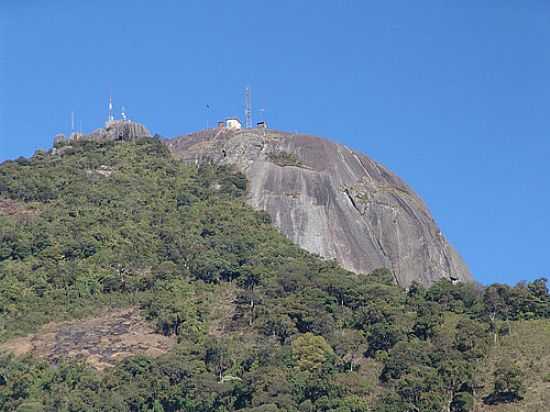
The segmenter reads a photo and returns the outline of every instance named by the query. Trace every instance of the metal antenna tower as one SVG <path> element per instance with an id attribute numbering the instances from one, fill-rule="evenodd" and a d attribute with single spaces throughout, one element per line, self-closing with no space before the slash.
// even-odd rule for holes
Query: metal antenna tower
<path id="1" fill-rule="evenodd" d="M 74 132 L 75 130 L 75 115 L 74 111 L 72 112 L 71 113 L 71 132 Z"/>
<path id="2" fill-rule="evenodd" d="M 252 99 L 251 90 L 248 86 L 245 88 L 244 103 L 245 127 L 246 128 L 251 128 L 253 127 L 252 116 Z"/>
<path id="3" fill-rule="evenodd" d="M 109 104 L 108 106 L 109 110 L 108 119 L 109 122 L 114 121 L 113 109 L 112 102 L 112 98 L 113 97 L 109 96 Z"/>

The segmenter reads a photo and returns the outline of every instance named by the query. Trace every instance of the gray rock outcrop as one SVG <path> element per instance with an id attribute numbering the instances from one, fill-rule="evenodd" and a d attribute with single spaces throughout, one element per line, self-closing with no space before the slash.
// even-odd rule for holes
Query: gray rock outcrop
<path id="1" fill-rule="evenodd" d="M 112 120 L 114 121 L 107 122 L 104 128 L 96 129 L 92 133 L 82 136 L 82 139 L 88 139 L 100 141 L 107 140 L 131 140 L 146 137 L 152 137 L 150 131 L 141 124 L 133 121 L 125 120 Z"/>
<path id="2" fill-rule="evenodd" d="M 392 270 L 399 285 L 406 286 L 415 280 L 427 285 L 441 278 L 451 278 L 464 281 L 472 280 L 471 274 L 461 258 L 445 239 L 422 200 L 399 178 L 377 162 L 344 146 L 312 136 L 280 132 L 269 129 L 244 129 L 236 131 L 224 129 L 210 129 L 165 142 L 176 158 L 195 163 L 206 161 L 234 165 L 246 174 L 250 182 L 248 201 L 251 206 L 268 212 L 276 226 L 290 239 L 308 251 L 327 258 L 333 258 L 344 267 L 358 273 L 367 273 L 377 268 L 386 267 Z"/>
<path id="3" fill-rule="evenodd" d="M 107 122 L 103 128 L 96 129 L 90 133 L 86 134 L 78 132 L 73 132 L 67 140 L 64 135 L 65 134 L 60 133 L 55 136 L 53 142 L 54 150 L 57 146 L 61 146 L 64 144 L 69 144 L 76 141 L 87 140 L 103 141 L 110 140 L 123 140 L 127 141 L 147 137 L 152 137 L 151 133 L 146 127 L 139 123 L 128 120 L 113 120 Z M 55 152 L 62 154 L 62 148 L 58 148 Z"/>

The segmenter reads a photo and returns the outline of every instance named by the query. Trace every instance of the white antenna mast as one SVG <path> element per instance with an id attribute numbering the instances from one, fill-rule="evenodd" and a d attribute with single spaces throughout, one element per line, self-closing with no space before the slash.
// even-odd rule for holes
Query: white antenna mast
<path id="1" fill-rule="evenodd" d="M 75 129 L 75 115 L 74 111 L 72 112 L 71 113 L 71 133 L 73 133 Z"/>
<path id="2" fill-rule="evenodd" d="M 252 128 L 252 101 L 251 88 L 247 86 L 245 89 L 245 97 L 244 95 L 245 103 L 244 108 L 245 122 L 245 128 Z"/>
<path id="3" fill-rule="evenodd" d="M 109 104 L 108 106 L 109 110 L 108 119 L 109 122 L 114 121 L 113 110 L 112 102 L 112 98 L 113 97 L 109 96 Z"/>

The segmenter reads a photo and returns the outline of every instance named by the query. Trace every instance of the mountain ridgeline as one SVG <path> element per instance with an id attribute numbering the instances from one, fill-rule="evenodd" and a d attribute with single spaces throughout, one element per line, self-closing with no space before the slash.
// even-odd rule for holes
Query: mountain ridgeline
<path id="1" fill-rule="evenodd" d="M 114 124 L 92 136 L 57 142 L 54 150 L 0 164 L 0 411 L 87 411 L 404 412 L 548 410 L 550 374 L 550 298 L 545 278 L 513 287 L 496 284 L 483 289 L 472 282 L 453 283 L 446 277 L 460 265 L 438 232 L 424 232 L 440 241 L 446 255 L 425 254 L 429 259 L 399 257 L 399 267 L 390 265 L 389 243 L 383 243 L 387 261 L 380 257 L 380 267 L 356 273 L 298 247 L 283 225 L 286 211 L 307 234 L 313 215 L 299 217 L 295 208 L 301 202 L 317 209 L 320 225 L 330 223 L 333 231 L 347 231 L 338 224 L 355 215 L 361 222 L 386 216 L 366 209 L 385 206 L 398 222 L 406 222 L 405 211 L 420 220 L 430 218 L 411 210 L 417 199 L 411 191 L 382 168 L 326 142 L 326 153 L 338 153 L 349 174 L 369 173 L 364 185 L 377 191 L 365 193 L 342 178 L 338 186 L 307 157 L 307 144 L 317 149 L 325 144 L 313 138 L 296 137 L 296 144 L 270 130 L 272 140 L 287 142 L 276 148 L 263 137 L 264 130 L 210 131 L 170 142 L 134 135 L 142 129 Z M 323 221 L 341 208 L 346 197 L 357 214 Z M 385 226 L 372 223 L 365 235 L 377 245 Z M 432 267 L 432 274 L 414 277 L 420 267 Z M 390 236 L 406 235 L 392 223 Z M 413 243 L 406 252 L 411 256 L 422 248 Z M 288 196 L 288 208 L 280 206 L 280 196 Z M 416 268 L 408 273 L 406 261 Z M 320 183 L 311 187 L 308 178 Z"/>
<path id="2" fill-rule="evenodd" d="M 377 162 L 344 146 L 311 136 L 281 132 L 263 128 L 251 129 L 238 129 L 219 128 L 209 129 L 179 138 L 164 140 L 174 157 L 190 164 L 212 163 L 232 166 L 246 175 L 249 182 L 247 201 L 254 209 L 266 211 L 271 217 L 273 224 L 286 236 L 302 248 L 325 258 L 334 259 L 347 270 L 365 274 L 381 267 L 390 269 L 398 286 L 407 287 L 414 281 L 428 285 L 441 278 L 463 281 L 472 281 L 471 274 L 462 259 L 449 244 L 437 226 L 424 203 L 403 181 Z M 116 140 L 130 140 L 136 137 L 152 136 L 147 129 L 134 122 L 116 121 L 81 138 L 95 141 Z"/>

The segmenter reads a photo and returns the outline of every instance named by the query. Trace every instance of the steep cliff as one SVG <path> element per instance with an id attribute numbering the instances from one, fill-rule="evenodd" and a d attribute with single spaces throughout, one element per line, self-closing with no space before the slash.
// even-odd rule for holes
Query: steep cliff
<path id="1" fill-rule="evenodd" d="M 445 239 L 422 200 L 399 178 L 377 162 L 344 146 L 312 136 L 286 133 L 267 129 L 246 129 L 242 130 L 210 129 L 165 142 L 176 157 L 187 162 L 211 161 L 223 164 L 233 164 L 246 174 L 250 182 L 248 201 L 253 207 L 267 211 L 275 224 L 286 236 L 307 250 L 327 258 L 334 258 L 345 268 L 360 273 L 366 273 L 378 267 L 389 267 L 394 273 L 398 284 L 405 287 L 415 280 L 427 285 L 438 279 L 452 277 L 461 280 L 471 280 L 470 272 L 461 258 Z"/>

